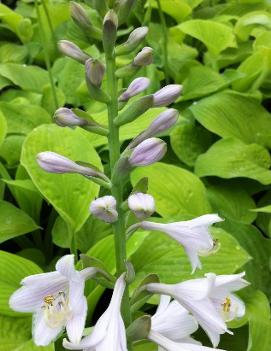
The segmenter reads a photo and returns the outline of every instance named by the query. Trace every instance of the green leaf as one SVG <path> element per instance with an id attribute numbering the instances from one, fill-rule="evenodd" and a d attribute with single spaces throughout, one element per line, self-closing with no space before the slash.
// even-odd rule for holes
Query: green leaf
<path id="1" fill-rule="evenodd" d="M 19 45 L 11 43 L 4 43 L 6 44 L 1 43 L 0 50 L 0 62 L 3 63 L 24 63 L 28 53 L 27 50 L 26 46 Z"/>
<path id="2" fill-rule="evenodd" d="M 216 22 L 211 20 L 193 19 L 194 20 L 189 20 L 179 25 L 179 28 L 185 33 L 199 40 L 205 44 L 207 48 L 212 54 L 217 55 L 226 48 L 231 47 L 236 47 L 235 39 L 232 28 L 224 24 Z"/>
<path id="3" fill-rule="evenodd" d="M 6 162 L 8 166 L 13 167 L 19 163 L 20 156 L 21 152 L 21 149 L 25 136 L 21 135 L 8 135 L 5 139 L 3 143 L 0 148 L 0 155 Z"/>
<path id="4" fill-rule="evenodd" d="M 12 63 L 4 63 L 0 65 L 0 75 L 10 80 L 14 84 L 25 90 L 33 91 L 42 93 L 43 87 L 49 83 L 49 77 L 47 71 L 37 66 L 29 66 L 20 64 Z"/>
<path id="5" fill-rule="evenodd" d="M 43 195 L 55 208 L 63 219 L 71 225 L 74 231 L 78 231 L 82 226 L 89 215 L 89 203 L 99 194 L 99 186 L 89 180 L 78 174 L 55 174 L 47 173 L 39 167 L 36 161 L 36 157 L 39 152 L 46 151 L 53 151 L 63 155 L 75 161 L 82 161 L 92 163 L 100 169 L 103 169 L 98 155 L 88 140 L 77 130 L 72 130 L 68 128 L 62 128 L 55 125 L 43 125 L 33 130 L 27 137 L 23 146 L 21 161 L 31 177 L 34 183 Z"/>
<path id="6" fill-rule="evenodd" d="M 200 66 L 191 67 L 189 73 L 187 77 L 183 83 L 183 90 L 182 101 L 190 100 L 208 95 L 222 89 L 226 87 L 230 82 L 228 81 L 221 75 L 215 71 L 208 67 L 203 66 L 199 65 Z"/>
<path id="7" fill-rule="evenodd" d="M 218 213 L 221 217 L 225 217 L 229 219 L 248 224 L 252 223 L 256 219 L 257 215 L 250 210 L 255 208 L 255 203 L 245 190 L 238 185 L 230 184 L 225 183 L 220 185 L 213 185 L 207 188 L 207 192 L 208 198 L 211 204 L 214 211 Z"/>
<path id="8" fill-rule="evenodd" d="M 85 223 L 81 229 L 75 234 L 76 246 L 80 251 L 84 253 L 86 252 L 99 241 L 105 237 L 112 234 L 112 229 L 111 225 L 93 217 L 94 216 L 90 216 Z M 70 239 L 68 235 L 63 235 L 63 233 L 67 232 L 67 227 L 65 223 L 61 217 L 58 217 L 53 227 L 52 232 L 53 242 L 60 247 L 65 248 L 70 248 Z"/>
<path id="9" fill-rule="evenodd" d="M 4 116 L 0 110 L 0 147 L 3 142 L 5 138 L 7 130 L 7 125 L 6 120 Z"/>
<path id="10" fill-rule="evenodd" d="M 235 26 L 235 32 L 240 39 L 244 41 L 247 41 L 252 31 L 255 27 L 262 26 L 266 28 L 266 29 L 270 29 L 271 27 L 271 14 L 265 11 L 252 11 L 241 17 L 237 22 Z"/>
<path id="11" fill-rule="evenodd" d="M 229 178 L 243 177 L 256 180 L 263 184 L 271 184 L 271 172 L 269 169 L 271 162 L 269 153 L 262 146 L 255 144 L 246 145 L 239 140 L 231 138 L 228 139 L 223 139 L 215 143 L 211 147 L 206 153 L 199 156 L 195 165 L 195 173 L 200 177 L 211 176 L 215 176 L 228 179 Z"/>
<path id="12" fill-rule="evenodd" d="M 0 351 L 55 351 L 54 344 L 52 344 L 46 347 L 39 347 L 35 345 L 31 340 L 31 318 L 13 318 L 4 316 L 0 316 L 0 323 L 1 327 L 0 332 Z"/>
<path id="13" fill-rule="evenodd" d="M 191 121 L 191 119 L 186 119 L 182 118 L 184 119 L 180 119 L 179 124 L 175 127 L 170 135 L 170 140 L 172 148 L 175 153 L 179 158 L 183 162 L 189 166 L 194 166 L 196 160 L 198 156 L 206 151 L 211 146 L 213 137 L 208 131 L 201 126 L 196 124 L 195 121 Z"/>
<path id="14" fill-rule="evenodd" d="M 16 207 L 9 202 L 0 200 L 0 220 L 1 224 L 0 231 L 0 243 L 4 242 L 15 237 L 28 233 L 38 229 L 38 227 L 30 216 L 28 215 L 22 210 Z"/>
<path id="15" fill-rule="evenodd" d="M 27 134 L 33 129 L 38 126 L 42 124 L 50 123 L 51 119 L 47 111 L 37 105 L 33 105 L 27 102 L 14 101 L 12 102 L 0 102 L 0 108 L 7 121 L 8 127 L 8 133 L 13 134 Z"/>
<path id="16" fill-rule="evenodd" d="M 224 138 L 231 137 L 237 138 L 246 143 L 257 143 L 271 148 L 271 116 L 258 101 L 243 95 L 230 92 L 223 92 L 203 99 L 190 107 L 190 109 L 197 120 L 206 128 Z"/>
<path id="17" fill-rule="evenodd" d="M 249 338 L 247 351 L 259 351 L 259 345 L 261 345 L 261 351 L 270 351 L 271 335 L 270 307 L 268 300 L 264 294 L 260 291 L 246 290 L 242 295 L 246 305 L 246 309 L 249 322 Z"/>
<path id="18" fill-rule="evenodd" d="M 244 270 L 246 273 L 246 279 L 251 283 L 253 288 L 262 290 L 271 299 L 271 285 L 270 264 L 269 260 L 271 255 L 271 241 L 265 238 L 259 230 L 255 227 L 251 225 L 247 225 L 239 223 L 235 221 L 228 221 L 228 220 L 220 224 L 222 227 L 236 238 L 241 246 L 246 250 L 251 257 L 251 260 L 244 266 Z"/>
<path id="19" fill-rule="evenodd" d="M 22 316 L 22 314 L 18 312 L 12 311 L 9 307 L 8 302 L 11 294 L 20 287 L 21 280 L 27 276 L 35 274 L 42 273 L 42 270 L 35 264 L 31 261 L 13 254 L 8 253 L 0 250 L 0 269 L 1 273 L 0 280 L 0 313 L 5 315 L 16 316 Z"/>
<path id="20" fill-rule="evenodd" d="M 242 249 L 238 243 L 230 234 L 219 228 L 213 228 L 212 231 L 215 238 L 219 240 L 220 248 L 217 252 L 207 257 L 201 257 L 203 268 L 202 270 L 197 270 L 191 278 L 191 266 L 186 254 L 180 245 L 176 241 L 161 233 L 153 232 L 148 235 L 140 247 L 130 259 L 133 264 L 136 272 L 136 280 L 132 287 L 134 287 L 147 275 L 154 272 L 158 275 L 161 281 L 167 283 L 176 283 L 185 280 L 191 279 L 195 277 L 202 277 L 204 273 L 211 272 L 218 274 L 229 274 L 233 273 L 242 267 L 250 258 L 248 254 Z"/>
<path id="21" fill-rule="evenodd" d="M 181 168 L 171 165 L 161 163 L 157 163 L 147 167 L 136 168 L 131 174 L 132 184 L 134 185 L 143 177 L 149 177 L 149 193 L 154 196 L 156 203 L 156 211 L 161 215 L 165 217 L 175 217 L 180 216 L 195 217 L 210 212 L 211 208 L 206 197 L 206 190 L 204 186 L 197 176 L 190 172 Z"/>

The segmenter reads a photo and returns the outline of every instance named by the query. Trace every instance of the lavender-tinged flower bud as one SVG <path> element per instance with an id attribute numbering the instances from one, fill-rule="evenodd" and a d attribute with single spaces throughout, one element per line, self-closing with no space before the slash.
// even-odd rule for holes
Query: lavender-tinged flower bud
<path id="1" fill-rule="evenodd" d="M 133 6 L 135 2 L 135 0 L 119 0 L 119 8 L 118 13 L 119 23 L 121 24 L 125 22 L 128 18 L 132 9 Z"/>
<path id="2" fill-rule="evenodd" d="M 136 56 L 134 59 L 133 64 L 133 65 L 141 67 L 146 66 L 152 63 L 153 61 L 153 49 L 150 47 L 144 47 Z"/>
<path id="3" fill-rule="evenodd" d="M 134 193 L 129 196 L 128 201 L 128 205 L 129 209 L 133 212 L 138 219 L 142 220 L 147 218 L 151 216 L 155 211 L 155 204 L 154 199 L 151 195 L 142 193 Z"/>
<path id="4" fill-rule="evenodd" d="M 104 66 L 100 61 L 94 59 L 90 59 L 86 61 L 86 74 L 87 78 L 91 84 L 98 88 L 101 86 L 105 71 L 105 67 Z"/>
<path id="5" fill-rule="evenodd" d="M 92 202 L 90 206 L 90 211 L 93 216 L 98 218 L 108 223 L 114 223 L 118 218 L 118 213 L 116 209 L 116 201 L 114 197 L 112 196 L 105 196 L 97 199 L 93 201 Z"/>
<path id="6" fill-rule="evenodd" d="M 84 8 L 79 4 L 75 2 L 71 2 L 70 8 L 71 10 L 71 16 L 74 21 L 77 25 L 81 27 L 90 28 L 92 25 L 90 21 L 89 17 Z"/>
<path id="7" fill-rule="evenodd" d="M 151 138 L 144 140 L 144 141 L 134 148 L 128 160 L 131 166 L 135 167 L 138 166 L 146 166 L 151 164 L 157 162 L 163 158 L 167 150 L 167 145 L 163 140 L 156 138 Z"/>
<path id="8" fill-rule="evenodd" d="M 120 95 L 119 100 L 120 101 L 127 101 L 132 97 L 140 93 L 145 90 L 149 86 L 150 82 L 150 79 L 145 77 L 141 77 L 134 79 L 125 91 Z"/>
<path id="9" fill-rule="evenodd" d="M 116 39 L 117 38 L 118 18 L 114 10 L 109 10 L 106 15 L 104 19 L 103 26 L 103 44 L 104 50 L 106 55 L 110 57 L 114 51 Z"/>
<path id="10" fill-rule="evenodd" d="M 149 138 L 156 136 L 164 132 L 175 124 L 178 118 L 178 111 L 174 109 L 167 109 L 167 110 L 161 113 L 150 125 L 146 130 L 141 133 L 129 144 L 129 149 L 133 148 L 146 139 Z"/>
<path id="11" fill-rule="evenodd" d="M 182 85 L 175 84 L 171 84 L 164 87 L 158 91 L 154 94 L 154 107 L 158 107 L 170 105 L 172 103 L 179 97 L 182 91 Z"/>
<path id="12" fill-rule="evenodd" d="M 67 126 L 83 126 L 88 124 L 89 123 L 85 120 L 80 118 L 70 109 L 64 107 L 57 109 L 54 115 L 54 119 L 57 124 L 64 127 Z"/>
<path id="13" fill-rule="evenodd" d="M 148 33 L 148 27 L 140 27 L 131 32 L 131 33 L 129 36 L 127 41 L 121 45 L 116 48 L 116 54 L 119 55 L 124 55 L 128 54 L 137 48 L 144 39 Z"/>
<path id="14" fill-rule="evenodd" d="M 47 152 L 42 152 L 37 155 L 37 162 L 42 169 L 50 173 L 56 173 L 60 174 L 71 173 L 75 173 L 80 174 L 85 177 L 96 183 L 109 189 L 111 188 L 111 183 L 109 179 L 100 171 L 96 167 L 89 164 L 84 164 L 80 162 L 75 162 L 61 155 L 54 152 L 46 151 Z"/>
<path id="15" fill-rule="evenodd" d="M 81 63 L 85 63 L 86 60 L 89 59 L 89 56 L 85 53 L 75 44 L 67 40 L 60 40 L 58 43 L 58 48 L 60 52 L 69 57 Z"/>

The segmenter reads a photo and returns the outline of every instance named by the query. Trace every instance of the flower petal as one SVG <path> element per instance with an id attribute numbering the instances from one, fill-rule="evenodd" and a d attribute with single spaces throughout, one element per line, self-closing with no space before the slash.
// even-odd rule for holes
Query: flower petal
<path id="1" fill-rule="evenodd" d="M 57 338 L 57 336 L 61 333 L 65 326 L 56 328 L 50 328 L 46 323 L 44 317 L 43 310 L 40 309 L 33 317 L 33 325 L 32 330 L 33 340 L 36 345 L 41 346 L 46 346 L 48 345 Z"/>
<path id="2" fill-rule="evenodd" d="M 57 261 L 56 265 L 56 269 L 58 272 L 69 280 L 74 279 L 74 280 L 78 279 L 78 273 L 75 269 L 74 262 L 74 255 L 66 255 Z"/>
<path id="3" fill-rule="evenodd" d="M 69 303 L 72 315 L 71 319 L 67 323 L 66 327 L 68 336 L 72 343 L 79 343 L 82 337 L 84 329 L 87 313 L 87 303 L 86 299 L 84 295 L 84 289 L 85 283 L 83 279 L 79 282 L 71 280 L 69 286 Z"/>
<path id="4" fill-rule="evenodd" d="M 37 284 L 33 289 L 31 286 L 24 286 L 15 291 L 11 296 L 9 302 L 10 307 L 14 310 L 20 312 L 34 312 L 38 308 L 42 306 L 45 296 L 49 295 L 53 295 L 61 291 L 65 291 L 68 286 L 67 281 L 64 277 L 60 279 L 56 279 L 51 282 L 47 280 L 47 287 L 43 283 L 40 288 Z"/>

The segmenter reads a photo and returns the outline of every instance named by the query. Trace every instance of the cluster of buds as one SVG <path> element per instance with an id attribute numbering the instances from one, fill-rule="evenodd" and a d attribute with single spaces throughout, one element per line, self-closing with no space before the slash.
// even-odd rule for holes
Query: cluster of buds
<path id="1" fill-rule="evenodd" d="M 230 333 L 225 322 L 242 317 L 245 312 L 245 305 L 234 293 L 248 284 L 243 278 L 244 274 L 226 275 L 217 276 L 211 273 L 200 279 L 194 279 L 176 284 L 161 284 L 156 276 L 152 281 L 147 277 L 137 289 L 131 299 L 131 303 L 136 305 L 142 295 L 149 297 L 153 294 L 161 294 L 161 301 L 154 316 L 145 315 L 133 321 L 126 331 L 121 312 L 121 306 L 126 286 L 131 280 L 127 273 L 123 273 L 116 279 L 104 269 L 88 263 L 82 271 L 75 270 L 74 255 L 66 255 L 57 262 L 55 272 L 41 274 L 28 277 L 22 281 L 22 287 L 11 296 L 10 303 L 11 308 L 17 311 L 34 313 L 33 334 L 34 342 L 38 345 L 45 346 L 55 339 L 66 328 L 68 340 L 64 338 L 63 345 L 66 349 L 107 351 L 111 350 L 128 351 L 127 343 L 147 339 L 157 344 L 161 350 L 172 351 L 210 351 L 215 349 L 202 346 L 191 337 L 200 325 L 209 337 L 214 347 L 218 345 L 221 334 Z M 158 115 L 145 130 L 131 140 L 111 169 L 111 178 L 92 165 L 70 159 L 51 151 L 45 151 L 37 154 L 37 162 L 44 171 L 51 173 L 77 173 L 107 189 L 108 194 L 91 202 L 90 207 L 91 215 L 114 226 L 121 216 L 126 226 L 124 230 L 127 238 L 138 230 L 164 233 L 181 245 L 185 251 L 192 266 L 192 272 L 201 267 L 200 256 L 212 254 L 217 248 L 216 243 L 211 234 L 210 226 L 223 220 L 216 214 L 208 214 L 186 221 L 167 223 L 161 223 L 161 218 L 151 218 L 156 210 L 154 198 L 147 191 L 147 187 L 141 184 L 135 186 L 127 200 L 122 203 L 112 195 L 114 187 L 120 183 L 125 184 L 133 168 L 150 165 L 162 159 L 168 149 L 165 141 L 159 138 L 177 122 L 179 112 L 173 108 L 168 108 Z M 65 55 L 85 65 L 86 84 L 91 98 L 110 106 L 115 102 L 117 114 L 110 123 L 116 129 L 135 120 L 150 108 L 165 107 L 175 102 L 182 92 L 182 86 L 175 84 L 168 85 L 153 93 L 139 97 L 150 85 L 150 80 L 145 77 L 133 78 L 127 88 L 113 97 L 103 89 L 103 80 L 108 64 L 93 58 L 75 44 L 63 39 L 59 44 L 59 50 Z M 93 25 L 84 7 L 75 3 L 71 5 L 72 19 L 84 32 L 89 39 L 102 41 L 106 58 L 112 60 L 117 56 L 130 54 L 139 49 L 129 64 L 114 71 L 116 77 L 129 79 L 142 68 L 153 63 L 153 49 L 147 46 L 141 48 L 148 33 L 148 28 L 144 26 L 133 30 L 126 41 L 120 45 L 116 45 L 119 24 L 122 24 L 130 12 L 135 0 L 121 0 L 117 1 L 93 0 L 92 4 L 100 15 L 104 17 L 102 30 Z M 88 336 L 83 337 L 87 313 L 87 303 L 84 294 L 84 287 L 86 279 L 97 279 L 98 274 L 102 275 L 107 284 L 115 288 L 109 305 Z M 110 138 L 110 129 L 96 122 L 86 111 L 62 107 L 56 111 L 54 118 L 59 127 L 78 127 Z"/>

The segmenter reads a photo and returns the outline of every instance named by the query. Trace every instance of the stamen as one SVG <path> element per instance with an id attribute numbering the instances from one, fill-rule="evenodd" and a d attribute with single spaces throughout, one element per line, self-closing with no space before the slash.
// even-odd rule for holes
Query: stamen
<path id="1" fill-rule="evenodd" d="M 45 306 L 44 304 L 42 307 L 45 321 L 47 325 L 51 328 L 57 328 L 65 325 L 68 320 L 70 319 L 71 315 L 71 311 L 69 307 L 69 302 L 66 293 L 62 291 L 61 291 L 54 295 L 48 295 L 44 297 Z"/>
<path id="2" fill-rule="evenodd" d="M 224 314 L 225 313 L 229 313 L 231 309 L 231 299 L 228 297 L 226 297 L 225 301 L 222 305 Z"/>

